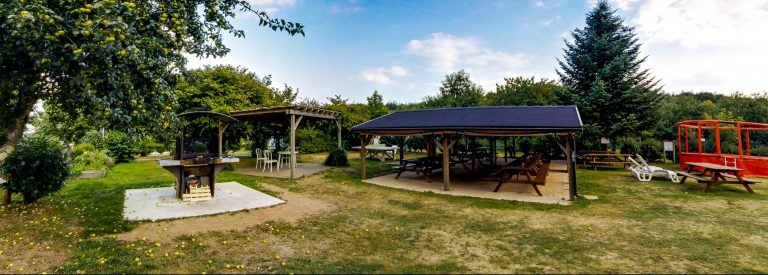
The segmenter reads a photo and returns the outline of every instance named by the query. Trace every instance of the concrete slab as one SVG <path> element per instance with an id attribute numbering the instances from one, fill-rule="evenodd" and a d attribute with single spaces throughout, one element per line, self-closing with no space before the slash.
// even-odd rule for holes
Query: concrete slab
<path id="1" fill-rule="evenodd" d="M 255 167 L 241 167 L 236 169 L 234 173 L 247 175 L 287 179 L 290 178 L 290 167 L 281 167 L 278 172 L 276 165 L 274 165 L 271 173 L 268 166 L 264 171 L 262 167 L 257 168 Z M 314 163 L 298 163 L 295 172 L 295 177 L 298 178 L 305 176 L 309 176 L 323 171 L 332 168 L 322 164 Z"/>
<path id="2" fill-rule="evenodd" d="M 475 179 L 459 176 L 451 176 L 451 191 L 443 191 L 442 172 L 434 173 L 428 179 L 413 172 L 404 172 L 399 179 L 395 179 L 396 173 L 364 180 L 365 182 L 387 187 L 423 192 L 431 192 L 441 194 L 503 200 L 531 202 L 554 204 L 570 204 L 568 179 L 565 161 L 552 161 L 545 185 L 537 186 L 544 196 L 538 196 L 530 184 L 517 182 L 513 180 L 504 184 L 497 193 L 493 191 L 498 182 L 487 179 Z"/>
<path id="3" fill-rule="evenodd" d="M 215 184 L 215 197 L 207 201 L 193 202 L 182 202 L 175 198 L 175 191 L 173 187 L 137 189 L 126 190 L 123 217 L 127 220 L 159 220 L 208 215 L 265 207 L 281 204 L 286 202 L 235 182 L 223 182 Z"/>

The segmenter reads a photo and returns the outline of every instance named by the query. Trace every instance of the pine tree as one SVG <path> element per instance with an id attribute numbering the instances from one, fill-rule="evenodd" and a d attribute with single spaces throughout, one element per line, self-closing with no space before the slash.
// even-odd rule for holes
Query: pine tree
<path id="1" fill-rule="evenodd" d="M 582 134 L 582 142 L 589 147 L 593 147 L 601 136 L 614 138 L 626 136 L 636 136 L 642 131 L 651 128 L 657 113 L 661 87 L 656 79 L 650 75 L 649 70 L 640 68 L 646 57 L 640 57 L 640 46 L 633 27 L 625 26 L 622 18 L 615 14 L 616 10 L 612 9 L 606 1 L 601 0 L 593 10 L 586 16 L 586 27 L 572 31 L 573 42 L 565 41 L 564 60 L 557 59 L 561 68 L 557 72 L 562 82 L 567 88 L 567 92 L 560 94 L 562 102 L 578 105 L 585 128 Z"/>

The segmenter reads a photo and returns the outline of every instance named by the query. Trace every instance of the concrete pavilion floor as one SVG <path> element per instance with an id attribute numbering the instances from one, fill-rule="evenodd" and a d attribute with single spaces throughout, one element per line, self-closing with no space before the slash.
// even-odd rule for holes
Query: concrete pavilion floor
<path id="1" fill-rule="evenodd" d="M 215 195 L 211 200 L 195 202 L 183 202 L 175 198 L 175 189 L 171 187 L 136 189 L 126 190 L 123 217 L 127 220 L 159 220 L 208 215 L 273 206 L 286 202 L 235 182 L 224 182 L 215 184 Z"/>
<path id="2" fill-rule="evenodd" d="M 241 167 L 236 169 L 234 173 L 246 175 L 266 177 L 279 178 L 287 179 L 290 178 L 290 173 L 291 169 L 288 167 L 281 167 L 278 172 L 276 164 L 273 164 L 272 171 L 271 173 L 268 166 L 264 171 L 261 166 L 257 168 L 255 167 Z M 322 164 L 314 163 L 297 163 L 297 166 L 295 170 L 295 178 L 299 178 L 305 176 L 309 176 L 323 171 L 330 168 Z"/>
<path id="3" fill-rule="evenodd" d="M 552 160 L 545 185 L 537 185 L 543 196 L 538 196 L 530 184 L 516 181 L 516 177 L 504 184 L 498 192 L 493 192 L 498 182 L 489 179 L 471 178 L 461 175 L 463 170 L 456 168 L 457 176 L 451 176 L 450 183 L 450 191 L 443 191 L 442 172 L 433 173 L 428 180 L 423 176 L 414 172 L 403 172 L 399 179 L 395 179 L 396 173 L 386 175 L 365 180 L 365 182 L 382 186 L 421 192 L 432 192 L 441 194 L 503 200 L 557 204 L 570 204 L 567 168 L 565 161 Z M 520 176 L 520 181 L 525 180 L 524 176 Z"/>

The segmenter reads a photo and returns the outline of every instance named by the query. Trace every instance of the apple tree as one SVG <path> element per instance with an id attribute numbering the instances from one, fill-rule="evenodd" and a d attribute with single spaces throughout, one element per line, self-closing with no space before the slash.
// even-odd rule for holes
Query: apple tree
<path id="1" fill-rule="evenodd" d="M 137 128 L 159 129 L 168 126 L 175 105 L 173 87 L 178 77 L 185 69 L 185 53 L 201 57 L 221 57 L 230 50 L 222 43 L 222 36 L 228 33 L 243 38 L 244 32 L 234 27 L 230 22 L 238 13 L 253 13 L 259 18 L 259 25 L 292 35 L 305 34 L 301 24 L 269 17 L 265 12 L 255 10 L 244 0 L 18 0 L 0 2 L 0 69 L 3 73 L 0 83 L 0 152 L 14 146 L 20 139 L 35 103 L 42 100 L 71 115 L 83 115 L 96 122 L 130 131 Z"/>

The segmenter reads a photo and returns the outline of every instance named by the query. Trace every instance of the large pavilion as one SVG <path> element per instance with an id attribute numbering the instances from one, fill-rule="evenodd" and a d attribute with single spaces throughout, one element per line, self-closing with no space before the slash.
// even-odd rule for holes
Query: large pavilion
<path id="1" fill-rule="evenodd" d="M 443 190 L 450 191 L 450 151 L 460 136 L 499 138 L 522 136 L 546 136 L 561 149 L 566 157 L 570 201 L 577 197 L 575 170 L 575 133 L 582 130 L 582 123 L 577 106 L 487 106 L 480 107 L 430 109 L 395 112 L 355 126 L 352 130 L 358 132 L 361 138 L 361 178 L 366 179 L 366 146 L 373 136 L 410 136 L 419 135 L 427 137 L 428 145 L 435 144 L 442 152 Z M 403 150 L 399 150 L 401 163 L 403 158 Z M 400 148 L 403 148 L 402 138 Z"/>

